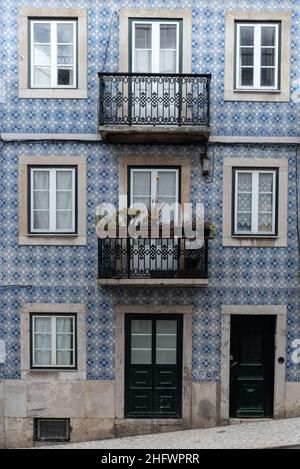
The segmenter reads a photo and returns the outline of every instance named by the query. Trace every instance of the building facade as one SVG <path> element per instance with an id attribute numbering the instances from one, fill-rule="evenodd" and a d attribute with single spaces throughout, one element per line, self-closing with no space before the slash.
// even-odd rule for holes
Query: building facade
<path id="1" fill-rule="evenodd" d="M 299 255 L 299 187 L 300 7 L 298 0 L 197 1 L 37 0 L 1 0 L 0 77 L 0 221 L 0 447 L 29 446 L 38 441 L 83 440 L 217 425 L 233 419 L 300 416 L 300 331 L 298 267 Z M 161 201 L 204 203 L 206 219 L 215 225 L 215 236 L 191 253 L 182 239 L 130 241 L 118 238 L 98 241 L 94 224 L 95 207 L 101 202 L 126 205 L 138 200 L 148 203 L 155 196 L 159 184 Z"/>

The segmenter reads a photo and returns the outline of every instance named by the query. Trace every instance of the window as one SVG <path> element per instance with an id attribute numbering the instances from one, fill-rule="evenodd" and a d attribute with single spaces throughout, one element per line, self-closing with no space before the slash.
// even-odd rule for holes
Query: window
<path id="1" fill-rule="evenodd" d="M 30 167 L 30 231 L 33 233 L 75 233 L 76 229 L 75 217 L 76 203 L 76 192 L 75 188 L 76 182 L 76 169 L 68 167 L 51 168 L 47 167 Z"/>
<path id="2" fill-rule="evenodd" d="M 132 27 L 132 70 L 136 73 L 179 73 L 179 30 L 182 25 L 182 21 L 170 21 L 158 20 L 154 21 L 138 20 L 132 20 L 131 29 Z"/>
<path id="3" fill-rule="evenodd" d="M 234 234 L 239 235 L 277 235 L 277 170 L 253 169 L 240 169 L 234 168 Z"/>
<path id="4" fill-rule="evenodd" d="M 280 23 L 258 23 L 236 22 L 236 89 L 275 90 L 279 88 L 279 49 Z"/>
<path id="5" fill-rule="evenodd" d="M 31 367 L 34 368 L 76 368 L 76 319 L 75 315 L 67 315 L 63 314 L 59 315 L 41 315 L 35 314 L 31 316 Z"/>
<path id="6" fill-rule="evenodd" d="M 31 48 L 30 53 L 30 64 L 31 88 L 48 88 L 65 87 L 76 88 L 76 39 L 77 21 L 68 21 L 64 20 L 60 21 L 54 20 L 30 20 L 30 27 Z"/>

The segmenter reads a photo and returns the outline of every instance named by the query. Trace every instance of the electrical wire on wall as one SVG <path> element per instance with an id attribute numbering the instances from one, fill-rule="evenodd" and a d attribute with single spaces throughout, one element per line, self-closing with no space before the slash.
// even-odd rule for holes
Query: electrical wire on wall
<path id="1" fill-rule="evenodd" d="M 111 40 L 114 30 L 115 27 L 118 22 L 119 13 L 118 11 L 114 11 L 111 18 L 108 36 L 106 44 L 106 46 L 103 63 L 102 67 L 101 72 L 105 72 L 106 63 L 108 55 L 108 52 Z"/>

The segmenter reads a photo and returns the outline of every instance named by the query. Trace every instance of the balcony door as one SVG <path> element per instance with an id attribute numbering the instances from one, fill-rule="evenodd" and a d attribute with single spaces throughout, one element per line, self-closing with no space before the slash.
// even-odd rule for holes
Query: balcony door
<path id="1" fill-rule="evenodd" d="M 178 168 L 130 168 L 130 205 L 141 203 L 145 205 L 149 211 L 155 206 L 160 213 L 160 221 L 166 224 L 169 220 L 168 214 L 164 210 L 167 204 L 171 205 L 170 216 L 170 220 L 176 220 L 178 216 L 176 206 L 172 208 L 172 205 L 179 203 L 179 184 L 180 174 Z M 130 258 L 130 266 L 131 276 L 150 277 L 154 275 L 163 276 L 170 276 L 178 270 L 179 265 L 179 260 L 176 254 L 178 247 L 178 241 L 171 239 L 137 239 L 131 240 L 132 246 L 132 255 Z"/>
<path id="2" fill-rule="evenodd" d="M 125 324 L 125 416 L 133 418 L 181 418 L 182 400 L 182 342 L 183 326 L 182 315 L 131 315 L 126 315 Z"/>
<path id="3" fill-rule="evenodd" d="M 169 77 L 165 79 L 157 75 L 162 74 L 173 74 L 181 72 L 181 35 L 182 21 L 154 20 L 132 20 L 130 29 L 131 33 L 131 41 L 129 55 L 130 71 L 137 74 L 156 74 L 156 76 L 133 77 L 131 87 L 132 95 L 131 117 L 133 123 L 166 124 L 177 123 L 179 109 L 178 102 L 178 94 L 180 90 L 180 86 L 175 77 Z"/>

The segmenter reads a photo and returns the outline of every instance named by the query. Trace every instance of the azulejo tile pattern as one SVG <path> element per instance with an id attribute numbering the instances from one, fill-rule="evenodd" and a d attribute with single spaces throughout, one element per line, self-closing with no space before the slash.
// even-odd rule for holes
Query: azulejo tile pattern
<path id="1" fill-rule="evenodd" d="M 0 365 L 0 378 L 20 379 L 20 304 L 49 302 L 54 303 L 79 302 L 87 304 L 87 379 L 107 380 L 114 379 L 115 305 L 120 303 L 153 304 L 193 304 L 193 377 L 195 381 L 218 380 L 220 376 L 220 356 L 221 304 L 286 304 L 288 309 L 287 352 L 286 374 L 289 381 L 300 381 L 300 366 L 291 362 L 292 340 L 300 337 L 299 294 L 297 278 L 298 259 L 296 221 L 296 154 L 293 146 L 247 145 L 224 146 L 216 145 L 209 150 L 214 161 L 214 178 L 212 183 L 205 182 L 201 175 L 198 147 L 102 145 L 98 143 L 8 143 L 1 146 L 0 185 L 0 337 L 6 343 L 6 362 Z M 217 135 L 299 136 L 299 107 L 293 98 L 289 103 L 263 103 L 223 102 L 225 10 L 245 10 L 292 11 L 291 76 L 292 96 L 296 96 L 299 65 L 300 4 L 298 0 L 232 0 L 225 3 L 218 0 L 188 1 L 154 1 L 38 0 L 2 0 L 0 50 L 0 130 L 5 132 L 96 133 L 97 127 L 98 70 L 118 71 L 118 23 L 111 25 L 112 14 L 122 7 L 146 8 L 188 8 L 192 10 L 192 72 L 211 72 L 213 77 L 211 99 L 212 133 Z M 207 289 L 106 290 L 96 286 L 97 264 L 97 250 L 93 224 L 94 209 L 97 203 L 106 201 L 118 203 L 118 160 L 120 155 L 133 154 L 172 156 L 192 155 L 191 182 L 191 198 L 193 202 L 204 202 L 207 216 L 216 223 L 217 233 L 216 239 L 210 243 L 209 261 L 210 281 Z M 85 7 L 88 13 L 88 100 L 74 100 L 18 99 L 18 6 L 57 7 Z M 18 162 L 21 155 L 66 156 L 84 155 L 87 159 L 87 213 L 88 239 L 87 246 L 18 246 Z M 222 167 L 224 157 L 287 158 L 289 165 L 288 248 L 223 248 L 221 239 L 222 221 Z"/>
<path id="2" fill-rule="evenodd" d="M 300 41 L 300 3 L 296 0 L 262 0 L 244 1 L 232 0 L 225 3 L 218 0 L 189 1 L 145 0 L 129 1 L 111 0 L 105 1 L 87 0 L 74 1 L 61 0 L 1 0 L 1 10 L 0 27 L 3 33 L 0 43 L 0 75 L 2 100 L 5 104 L 0 111 L 1 131 L 12 132 L 88 133 L 97 132 L 98 71 L 118 71 L 119 51 L 118 16 L 114 19 L 114 11 L 118 14 L 121 8 L 129 7 L 140 8 L 189 8 L 192 12 L 192 72 L 197 73 L 212 73 L 211 101 L 212 133 L 216 135 L 226 135 L 295 136 L 299 135 L 297 99 L 300 87 L 299 45 Z M 18 99 L 18 10 L 19 6 L 54 7 L 79 7 L 87 9 L 88 19 L 88 98 L 84 100 L 76 100 Z M 250 103 L 224 102 L 224 70 L 225 14 L 228 10 L 251 11 L 292 11 L 291 72 L 291 91 L 293 99 L 288 103 Z"/>
<path id="3" fill-rule="evenodd" d="M 202 179 L 198 147 L 148 146 L 135 147 L 92 144 L 41 143 L 25 144 L 7 144 L 2 151 L 0 183 L 3 190 L 0 196 L 1 216 L 1 283 L 8 285 L 23 285 L 22 289 L 1 289 L 0 327 L 0 339 L 6 340 L 7 362 L 0 366 L 0 377 L 17 378 L 20 372 L 20 347 L 19 310 L 20 304 L 30 302 L 82 302 L 88 305 L 87 330 L 87 362 L 89 379 L 114 379 L 114 347 L 115 305 L 120 303 L 153 304 L 193 304 L 193 380 L 218 380 L 220 371 L 220 313 L 222 304 L 288 304 L 287 380 L 300 380 L 299 366 L 291 362 L 291 342 L 300 335 L 300 321 L 298 316 L 297 265 L 295 150 L 291 147 L 262 146 L 234 147 L 216 146 L 214 150 L 214 183 L 208 184 Z M 97 248 L 93 225 L 94 207 L 101 201 L 117 203 L 118 195 L 118 156 L 129 152 L 135 154 L 169 156 L 192 155 L 191 190 L 192 201 L 204 203 L 207 216 L 216 222 L 217 232 L 216 240 L 210 242 L 209 262 L 210 284 L 208 289 L 130 290 L 107 290 L 96 287 L 97 263 Z M 21 155 L 38 156 L 86 155 L 88 165 L 87 206 L 88 246 L 69 247 L 55 246 L 18 246 L 18 198 L 17 194 L 18 176 L 18 160 Z M 223 159 L 230 156 L 237 157 L 289 158 L 289 170 L 288 248 L 223 248 L 221 239 L 222 221 L 222 172 Z"/>

